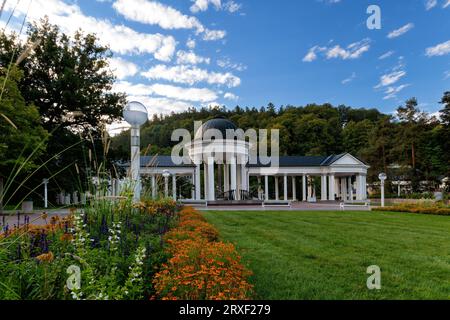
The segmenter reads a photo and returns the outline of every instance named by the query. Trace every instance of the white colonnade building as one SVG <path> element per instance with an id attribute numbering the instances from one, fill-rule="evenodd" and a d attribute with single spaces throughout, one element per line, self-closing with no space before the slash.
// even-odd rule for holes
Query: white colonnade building
<path id="1" fill-rule="evenodd" d="M 310 202 L 325 201 L 342 201 L 346 202 L 363 201 L 367 200 L 367 185 L 366 178 L 369 165 L 348 153 L 326 156 L 279 156 L 277 167 L 260 164 L 259 160 L 253 164 L 249 162 L 249 142 L 232 139 L 210 139 L 220 133 L 222 137 L 227 137 L 228 130 L 237 130 L 236 125 L 228 120 L 220 118 L 208 121 L 197 131 L 194 141 L 186 146 L 189 151 L 189 159 L 180 164 L 169 156 L 141 157 L 141 176 L 150 177 L 151 193 L 154 198 L 161 194 L 172 197 L 176 200 L 214 202 L 287 201 L 306 201 Z M 192 188 L 188 195 L 181 192 L 178 183 L 181 178 L 190 182 Z M 203 141 L 207 132 L 213 132 L 207 140 Z"/>

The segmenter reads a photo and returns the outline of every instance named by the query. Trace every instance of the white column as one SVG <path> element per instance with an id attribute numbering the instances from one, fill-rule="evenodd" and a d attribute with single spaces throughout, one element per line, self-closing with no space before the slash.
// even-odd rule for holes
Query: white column
<path id="1" fill-rule="evenodd" d="M 307 179 L 306 175 L 303 175 L 302 178 L 302 201 L 307 201 L 307 186 L 306 177 Z"/>
<path id="2" fill-rule="evenodd" d="M 327 176 L 323 174 L 321 177 L 321 199 L 322 201 L 326 201 L 328 200 L 327 195 Z"/>
<path id="3" fill-rule="evenodd" d="M 279 187 L 278 178 L 279 177 L 275 176 L 275 198 L 278 202 L 279 198 Z"/>
<path id="4" fill-rule="evenodd" d="M 296 192 L 296 177 L 294 176 L 292 176 L 292 191 L 293 195 L 292 199 L 293 201 L 297 201 Z"/>
<path id="5" fill-rule="evenodd" d="M 367 200 L 367 177 L 366 175 L 362 175 L 362 200 Z"/>
<path id="6" fill-rule="evenodd" d="M 314 196 L 311 183 L 311 177 L 308 176 L 307 179 L 307 200 L 309 200 Z"/>
<path id="7" fill-rule="evenodd" d="M 152 193 L 152 198 L 155 199 L 157 198 L 157 190 L 156 179 L 156 175 L 152 175 L 151 179 Z"/>
<path id="8" fill-rule="evenodd" d="M 329 192 L 328 197 L 330 201 L 335 201 L 335 177 L 334 175 L 330 175 L 329 178 Z"/>
<path id="9" fill-rule="evenodd" d="M 246 166 L 244 162 L 241 162 L 241 186 L 242 186 L 241 190 L 248 191 L 248 183 L 247 170 Z"/>
<path id="10" fill-rule="evenodd" d="M 242 179 L 241 174 L 242 172 L 240 164 L 237 163 L 236 170 L 236 182 L 237 180 L 236 189 L 236 200 L 241 200 L 240 197 L 240 190 L 242 190 Z"/>
<path id="11" fill-rule="evenodd" d="M 257 185 L 258 200 L 262 200 L 263 196 L 262 187 L 261 180 L 261 176 L 257 176 Z M 250 186 L 250 182 L 248 185 Z"/>
<path id="12" fill-rule="evenodd" d="M 342 192 L 342 197 L 343 201 L 347 201 L 348 199 L 347 181 L 347 177 L 343 177 L 341 180 L 342 185 L 342 189 L 341 194 Z"/>
<path id="13" fill-rule="evenodd" d="M 208 200 L 211 201 L 215 201 L 215 190 L 214 163 L 214 157 L 210 157 L 208 160 Z"/>
<path id="14" fill-rule="evenodd" d="M 165 189 L 165 198 L 168 198 L 169 196 L 169 188 L 168 177 L 164 177 Z"/>
<path id="15" fill-rule="evenodd" d="M 208 167 L 207 163 L 204 163 L 204 199 L 207 200 L 208 200 Z"/>
<path id="16" fill-rule="evenodd" d="M 237 197 L 237 169 L 236 158 L 234 157 L 231 158 L 230 169 L 230 182 L 231 184 L 230 189 L 234 191 L 235 193 L 235 197 Z"/>
<path id="17" fill-rule="evenodd" d="M 224 192 L 230 191 L 229 190 L 229 166 L 228 164 L 224 164 Z"/>
<path id="18" fill-rule="evenodd" d="M 287 201 L 288 199 L 288 178 L 286 174 L 284 177 L 283 185 L 284 187 L 284 200 Z"/>
<path id="19" fill-rule="evenodd" d="M 173 200 L 177 201 L 177 191 L 176 186 L 177 188 L 176 181 L 176 174 L 173 174 L 172 179 L 172 190 Z"/>
<path id="20" fill-rule="evenodd" d="M 361 201 L 362 199 L 361 195 L 361 191 L 360 184 L 361 186 L 360 176 L 358 173 L 356 176 L 356 183 L 355 181 L 356 189 L 356 199 L 357 201 Z"/>
<path id="21" fill-rule="evenodd" d="M 265 199 L 263 200 L 268 201 L 269 199 L 269 188 L 268 177 L 266 174 L 265 179 Z"/>
<path id="22" fill-rule="evenodd" d="M 201 165 L 199 164 L 196 165 L 195 174 L 195 199 L 197 200 L 201 200 Z"/>
<path id="23" fill-rule="evenodd" d="M 354 198 L 353 197 L 353 191 L 352 178 L 351 175 L 348 179 L 347 186 L 348 186 L 348 190 L 349 200 L 353 202 Z"/>
<path id="24" fill-rule="evenodd" d="M 191 181 L 193 188 L 191 191 L 191 200 L 195 200 L 196 199 L 195 184 L 195 180 L 196 178 L 195 171 L 191 178 Z"/>

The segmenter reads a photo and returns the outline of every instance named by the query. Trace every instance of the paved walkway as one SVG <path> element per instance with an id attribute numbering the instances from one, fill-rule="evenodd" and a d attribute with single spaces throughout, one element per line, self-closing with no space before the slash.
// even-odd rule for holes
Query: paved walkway
<path id="1" fill-rule="evenodd" d="M 211 206 L 209 207 L 195 206 L 195 208 L 201 211 L 341 211 L 340 203 L 338 202 L 309 203 L 301 202 L 296 202 L 291 204 L 291 207 L 285 206 L 264 206 L 266 207 L 258 206 Z M 370 211 L 370 207 L 366 206 L 350 206 L 345 206 L 345 211 Z"/>
<path id="2" fill-rule="evenodd" d="M 48 215 L 46 221 L 40 217 L 44 211 L 44 210 L 35 211 L 33 214 L 20 214 L 20 217 L 16 214 L 11 214 L 0 216 L 0 233 L 4 225 L 9 225 L 10 228 L 18 224 L 18 219 L 21 225 L 25 223 L 25 217 L 29 217 L 30 224 L 39 225 L 44 225 L 50 221 L 51 217 L 55 216 L 59 216 L 61 219 L 69 214 L 69 209 L 54 209 L 52 210 L 45 211 Z"/>

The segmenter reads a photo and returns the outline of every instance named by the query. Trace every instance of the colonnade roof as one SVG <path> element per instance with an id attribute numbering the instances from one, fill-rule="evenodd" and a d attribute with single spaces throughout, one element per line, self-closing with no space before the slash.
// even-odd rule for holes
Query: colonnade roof
<path id="1" fill-rule="evenodd" d="M 326 156 L 279 156 L 279 167 L 319 167 L 330 166 L 337 162 L 345 156 L 348 155 L 356 159 L 361 162 L 361 166 L 366 164 L 364 162 L 350 155 L 351 154 L 343 153 L 345 154 Z M 141 156 L 141 167 L 164 167 L 168 168 L 173 167 L 173 168 L 180 167 L 195 167 L 195 164 L 191 162 L 187 164 L 185 163 L 179 165 L 174 162 L 171 156 Z M 262 167 L 261 168 L 272 166 L 269 164 L 262 164 L 261 159 L 258 159 L 258 163 L 254 164 L 248 164 L 247 167 L 254 168 Z M 129 164 L 124 165 L 128 166 Z"/>

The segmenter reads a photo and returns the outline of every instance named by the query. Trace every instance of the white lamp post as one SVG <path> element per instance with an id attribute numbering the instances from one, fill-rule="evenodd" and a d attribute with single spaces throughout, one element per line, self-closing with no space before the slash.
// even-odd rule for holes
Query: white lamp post
<path id="1" fill-rule="evenodd" d="M 165 198 L 168 198 L 169 194 L 168 184 L 168 180 L 171 174 L 170 173 L 168 170 L 164 170 L 162 176 L 163 174 L 165 185 Z"/>
<path id="2" fill-rule="evenodd" d="M 385 207 L 385 192 L 384 188 L 385 184 L 385 180 L 387 179 L 387 175 L 384 173 L 380 173 L 379 176 L 379 178 L 381 182 L 381 206 L 384 207 Z"/>
<path id="3" fill-rule="evenodd" d="M 49 180 L 47 179 L 43 179 L 44 189 L 44 208 L 47 209 L 48 207 L 48 186 L 47 188 Z"/>
<path id="4" fill-rule="evenodd" d="M 131 179 L 134 186 L 134 193 L 133 200 L 135 203 L 140 201 L 141 186 L 140 179 L 140 127 L 148 121 L 148 112 L 145 106 L 138 102 L 130 102 L 123 111 L 123 115 L 125 119 L 131 126 Z"/>

